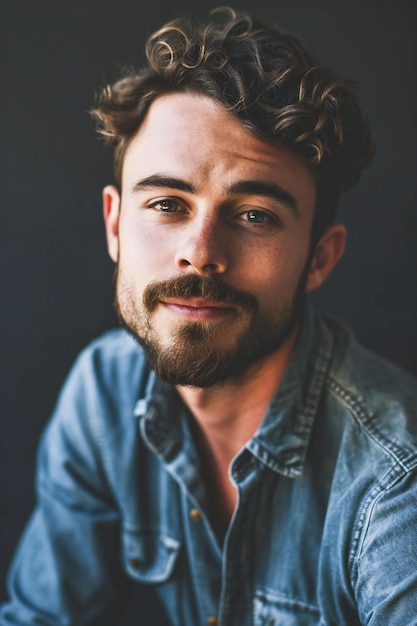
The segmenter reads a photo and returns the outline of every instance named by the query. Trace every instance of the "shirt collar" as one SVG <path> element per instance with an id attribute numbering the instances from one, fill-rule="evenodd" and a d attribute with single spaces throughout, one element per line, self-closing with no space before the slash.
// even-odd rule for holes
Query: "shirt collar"
<path id="1" fill-rule="evenodd" d="M 312 428 L 317 411 L 330 360 L 332 349 L 332 336 L 312 307 L 306 304 L 296 343 L 287 365 L 280 383 L 270 403 L 260 427 L 246 447 L 256 458 L 273 470 L 293 478 L 301 476 Z M 177 393 L 171 386 L 160 382 L 151 371 L 144 399 L 139 399 L 135 408 L 135 416 L 142 417 L 141 424 L 142 433 L 149 447 L 167 460 L 174 457 L 180 448 L 188 444 L 183 440 L 186 432 L 181 424 L 186 411 Z"/>
<path id="2" fill-rule="evenodd" d="M 259 429 L 246 446 L 257 458 L 271 469 L 293 478 L 301 476 L 312 429 L 329 366 L 333 343 L 331 335 L 319 316 L 310 305 L 305 305 L 303 317 L 296 343 L 287 365 L 280 383 L 272 399 Z"/>

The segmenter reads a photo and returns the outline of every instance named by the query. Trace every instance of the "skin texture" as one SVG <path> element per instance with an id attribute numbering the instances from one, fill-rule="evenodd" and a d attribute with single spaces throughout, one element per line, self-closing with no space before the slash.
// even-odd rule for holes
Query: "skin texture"
<path id="1" fill-rule="evenodd" d="M 234 289 L 251 294 L 256 299 L 263 324 L 278 319 L 280 324 L 297 306 L 297 295 L 301 284 L 306 292 L 316 289 L 325 279 L 343 253 L 346 233 L 342 225 L 329 226 L 310 257 L 310 239 L 316 194 L 314 177 L 302 160 L 283 145 L 272 147 L 254 136 L 218 104 L 203 96 L 180 93 L 160 97 L 151 106 L 146 118 L 129 145 L 123 165 L 122 197 L 112 185 L 103 190 L 103 202 L 109 253 L 118 266 L 117 295 L 120 310 L 128 324 L 140 333 L 150 332 L 162 350 L 176 351 L 178 334 L 188 323 L 206 326 L 213 346 L 227 348 L 235 345 L 237 338 L 247 333 L 251 314 L 213 299 L 170 297 L 160 299 L 150 312 L 144 310 L 143 294 L 149 284 L 188 275 L 215 276 Z M 195 417 L 202 454 L 206 457 L 216 487 L 224 497 L 219 508 L 229 517 L 235 502 L 234 488 L 227 477 L 227 469 L 232 457 L 251 436 L 259 425 L 270 398 L 280 379 L 295 341 L 297 324 L 273 352 L 247 367 L 239 376 L 206 389 L 178 385 L 177 389 Z"/>

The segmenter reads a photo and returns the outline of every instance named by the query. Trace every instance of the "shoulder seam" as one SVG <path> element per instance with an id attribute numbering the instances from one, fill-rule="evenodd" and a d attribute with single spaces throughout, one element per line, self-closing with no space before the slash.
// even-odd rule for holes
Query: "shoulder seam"
<path id="1" fill-rule="evenodd" d="M 336 380 L 333 376 L 329 375 L 328 380 L 328 386 L 335 396 L 341 400 L 349 410 L 350 413 L 360 426 L 375 443 L 398 464 L 399 464 L 405 473 L 417 466 L 417 451 L 412 454 L 408 451 L 404 450 L 397 445 L 379 430 L 372 419 L 372 414 L 366 409 L 364 401 L 361 397 L 356 397 L 352 394 Z"/>

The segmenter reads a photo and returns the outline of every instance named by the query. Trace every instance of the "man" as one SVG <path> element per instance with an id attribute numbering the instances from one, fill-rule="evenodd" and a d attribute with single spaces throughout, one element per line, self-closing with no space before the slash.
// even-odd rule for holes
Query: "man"
<path id="1" fill-rule="evenodd" d="M 294 37 L 229 10 L 215 14 L 207 28 L 193 28 L 181 20 L 167 25 L 148 39 L 148 67 L 106 88 L 94 113 L 103 135 L 114 150 L 117 185 L 103 189 L 104 213 L 109 252 L 116 264 L 116 308 L 129 335 L 120 329 L 106 334 L 84 350 L 69 377 L 41 444 L 37 482 L 39 503 L 20 546 L 9 579 L 11 600 L 2 610 L 1 624 L 115 624 L 114 613 L 131 581 L 155 587 L 172 625 L 392 625 L 417 624 L 416 484 L 417 452 L 415 410 L 417 387 L 413 379 L 359 347 L 345 327 L 312 311 L 304 296 L 320 286 L 343 253 L 347 231 L 333 219 L 340 193 L 354 185 L 374 153 L 371 136 L 350 84 L 318 64 Z"/>

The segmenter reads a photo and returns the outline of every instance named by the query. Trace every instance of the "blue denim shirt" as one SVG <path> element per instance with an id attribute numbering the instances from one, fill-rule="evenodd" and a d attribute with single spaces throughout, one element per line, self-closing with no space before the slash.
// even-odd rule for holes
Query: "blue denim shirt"
<path id="1" fill-rule="evenodd" d="M 359 347 L 344 327 L 307 309 L 303 326 L 282 380 L 259 429 L 230 465 L 230 476 L 238 490 L 238 503 L 222 546 L 218 543 L 206 515 L 210 506 L 201 477 L 200 462 L 190 432 L 190 416 L 174 389 L 156 380 L 136 343 L 121 330 L 106 333 L 80 356 L 64 388 L 40 446 L 37 481 L 38 504 L 15 557 L 9 577 L 11 600 L 1 611 L 0 625 L 19 624 L 75 625 L 100 624 L 122 597 L 129 580 L 154 586 L 174 626 L 229 626 L 354 626 L 358 624 L 401 626 L 417 625 L 417 384 L 411 377 Z"/>

